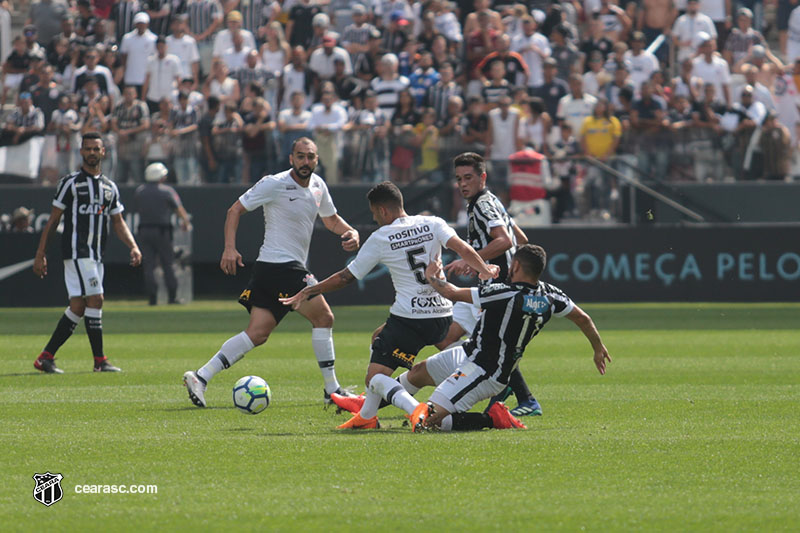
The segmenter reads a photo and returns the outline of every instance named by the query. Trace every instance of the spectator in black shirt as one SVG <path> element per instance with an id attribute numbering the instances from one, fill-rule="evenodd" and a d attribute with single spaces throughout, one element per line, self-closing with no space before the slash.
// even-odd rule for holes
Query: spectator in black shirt
<path id="1" fill-rule="evenodd" d="M 346 102 L 350 100 L 352 95 L 356 90 L 361 88 L 363 84 L 354 76 L 346 73 L 344 60 L 340 58 L 336 58 L 334 61 L 335 72 L 333 78 L 330 80 L 333 84 L 337 95 L 339 99 Z"/>
<path id="2" fill-rule="evenodd" d="M 599 13 L 595 12 L 589 24 L 589 33 L 588 38 L 581 43 L 580 50 L 584 57 L 590 58 L 594 52 L 599 52 L 602 56 L 602 60 L 605 62 L 612 50 L 613 44 L 609 39 L 604 36 L 604 26 L 602 21 L 599 16 Z"/>
<path id="3" fill-rule="evenodd" d="M 468 99 L 467 111 L 462 119 L 461 128 L 462 140 L 464 144 L 462 151 L 467 151 L 479 153 L 485 153 L 489 126 L 487 113 L 485 111 L 484 101 L 479 97 L 472 97 Z"/>
<path id="4" fill-rule="evenodd" d="M 368 48 L 367 52 L 356 53 L 353 57 L 353 71 L 354 75 L 367 84 L 378 75 L 376 66 L 378 63 L 382 54 L 380 49 L 381 43 L 381 34 L 376 28 L 370 31 L 367 44 Z"/>
<path id="5" fill-rule="evenodd" d="M 217 171 L 217 164 L 212 136 L 213 121 L 220 108 L 220 100 L 215 96 L 210 96 L 207 100 L 208 112 L 199 120 L 198 129 L 201 145 L 201 154 L 200 161 L 204 176 L 205 182 L 214 182 Z"/>
<path id="6" fill-rule="evenodd" d="M 415 106 L 415 100 L 409 89 L 399 90 L 397 104 L 391 121 L 394 144 L 392 150 L 390 175 L 392 181 L 398 183 L 406 183 L 411 181 L 416 151 L 412 141 L 414 137 L 413 129 L 420 120 L 420 115 Z"/>
<path id="7" fill-rule="evenodd" d="M 91 0 L 78 0 L 77 5 L 78 11 L 78 15 L 75 21 L 75 33 L 77 34 L 85 40 L 86 37 L 94 34 L 94 29 L 97 19 L 91 11 Z"/>
<path id="8" fill-rule="evenodd" d="M 69 47 L 69 42 L 65 37 L 61 36 L 56 39 L 52 44 L 52 50 L 48 52 L 47 61 L 54 68 L 56 79 L 60 80 L 63 73 L 71 61 L 71 57 Z"/>
<path id="9" fill-rule="evenodd" d="M 13 41 L 13 49 L 3 65 L 3 88 L 2 97 L 0 100 L 0 106 L 5 104 L 8 90 L 19 91 L 22 80 L 30 65 L 31 61 L 31 55 L 25 45 L 25 39 L 21 36 L 16 36 Z"/>
<path id="10" fill-rule="evenodd" d="M 312 20 L 316 14 L 321 13 L 322 9 L 318 6 L 311 3 L 311 0 L 300 0 L 300 2 L 294 4 L 289 12 L 289 19 L 286 29 L 286 36 L 291 46 L 302 46 L 307 49 L 310 47 L 312 34 Z"/>
<path id="11" fill-rule="evenodd" d="M 29 91 L 31 94 L 34 106 L 42 110 L 45 121 L 45 127 L 49 124 L 52 112 L 58 107 L 58 101 L 63 94 L 53 79 L 54 70 L 52 66 L 44 64 L 40 69 L 39 79 L 36 85 L 30 87 Z"/>
<path id="12" fill-rule="evenodd" d="M 531 91 L 531 96 L 535 96 L 540 98 L 544 101 L 547 113 L 552 117 L 556 117 L 559 100 L 569 92 L 567 84 L 562 80 L 556 77 L 557 73 L 557 63 L 553 58 L 549 58 L 544 61 L 543 73 L 544 82 L 540 87 L 534 87 Z"/>

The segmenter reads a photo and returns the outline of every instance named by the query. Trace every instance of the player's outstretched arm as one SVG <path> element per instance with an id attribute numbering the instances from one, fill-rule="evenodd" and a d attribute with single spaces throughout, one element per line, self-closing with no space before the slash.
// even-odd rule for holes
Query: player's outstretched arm
<path id="1" fill-rule="evenodd" d="M 477 252 L 480 257 L 485 261 L 489 261 L 502 255 L 513 246 L 513 242 L 505 226 L 495 226 L 490 231 L 491 240 L 488 245 Z M 472 275 L 474 272 L 463 258 L 449 263 L 445 268 L 445 272 L 449 274 L 464 275 Z"/>
<path id="2" fill-rule="evenodd" d="M 114 230 L 118 237 L 130 250 L 130 265 L 134 267 L 138 266 L 141 262 L 142 256 L 141 252 L 130 230 L 120 212 L 111 217 Z"/>
<path id="3" fill-rule="evenodd" d="M 516 239 L 516 242 L 518 246 L 524 245 L 529 243 L 529 239 L 523 230 L 514 222 L 512 222 L 513 226 L 513 232 Z"/>
<path id="4" fill-rule="evenodd" d="M 43 278 L 47 275 L 47 267 L 46 250 L 50 239 L 56 230 L 64 210 L 54 206 L 51 210 L 51 215 L 42 233 L 35 257 L 33 268 L 34 272 L 38 277 Z"/>
<path id="5" fill-rule="evenodd" d="M 601 339 L 598 331 L 591 317 L 576 305 L 570 313 L 565 316 L 578 326 L 592 345 L 594 352 L 594 362 L 601 375 L 605 374 L 607 362 L 611 362 L 611 358 Z"/>
<path id="6" fill-rule="evenodd" d="M 340 289 L 353 282 L 357 278 L 346 268 L 330 276 L 318 284 L 306 287 L 290 298 L 280 298 L 279 301 L 285 305 L 291 306 L 293 310 L 297 310 L 301 304 L 313 296 L 330 292 Z"/>
<path id="7" fill-rule="evenodd" d="M 442 265 L 441 260 L 437 260 L 431 262 L 426 268 L 425 275 L 430 286 L 442 296 L 452 301 L 460 301 L 472 304 L 472 292 L 470 288 L 460 288 L 448 282 L 443 278 Z"/>
<path id="8" fill-rule="evenodd" d="M 225 274 L 232 275 L 236 274 L 237 267 L 244 267 L 241 255 L 236 248 L 236 235 L 241 215 L 247 211 L 238 199 L 237 199 L 228 210 L 227 213 L 224 228 L 224 249 L 220 263 L 220 268 Z"/>
<path id="9" fill-rule="evenodd" d="M 352 227 L 342 218 L 337 214 L 327 217 L 321 217 L 326 228 L 337 235 L 341 236 L 343 250 L 351 252 L 357 250 L 360 245 L 360 237 L 358 231 Z"/>
<path id="10" fill-rule="evenodd" d="M 478 253 L 468 244 L 457 236 L 449 238 L 446 244 L 447 248 L 455 252 L 473 269 L 479 274 L 480 279 L 487 280 L 492 279 L 499 274 L 499 267 L 496 265 L 487 265 Z"/>

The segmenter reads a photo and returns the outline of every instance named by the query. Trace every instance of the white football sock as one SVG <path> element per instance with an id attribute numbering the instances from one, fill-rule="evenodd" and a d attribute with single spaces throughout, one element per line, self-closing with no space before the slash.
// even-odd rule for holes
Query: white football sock
<path id="1" fill-rule="evenodd" d="M 440 429 L 443 431 L 450 431 L 452 430 L 453 420 L 452 415 L 448 415 L 440 421 Z"/>
<path id="2" fill-rule="evenodd" d="M 382 374 L 377 374 L 370 380 L 369 389 L 382 396 L 388 402 L 405 411 L 410 415 L 418 404 L 403 386 L 389 376 Z"/>
<path id="3" fill-rule="evenodd" d="M 397 378 L 397 380 L 406 390 L 411 396 L 415 396 L 419 392 L 420 388 L 414 386 L 408 381 L 408 377 L 409 371 L 406 371 Z"/>
<path id="4" fill-rule="evenodd" d="M 380 394 L 373 392 L 369 387 L 365 393 L 365 400 L 359 413 L 360 416 L 364 419 L 370 419 L 376 416 L 382 398 L 381 398 Z"/>
<path id="5" fill-rule="evenodd" d="M 198 376 L 207 382 L 211 380 L 214 376 L 222 370 L 228 368 L 243 358 L 245 354 L 254 348 L 254 344 L 244 331 L 229 339 L 222 345 L 220 349 L 202 368 L 197 371 Z"/>
<path id="6" fill-rule="evenodd" d="M 336 377 L 334 366 L 335 362 L 335 354 L 331 328 L 312 328 L 312 346 L 320 368 L 325 384 L 325 391 L 329 394 L 337 391 L 340 387 L 339 383 Z"/>

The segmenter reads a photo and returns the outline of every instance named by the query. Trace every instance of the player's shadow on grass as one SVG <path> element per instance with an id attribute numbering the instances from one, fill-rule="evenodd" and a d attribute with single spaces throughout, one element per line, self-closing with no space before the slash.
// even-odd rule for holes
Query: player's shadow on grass
<path id="1" fill-rule="evenodd" d="M 194 406 L 186 406 L 182 407 L 166 408 L 160 410 L 167 412 L 192 411 L 200 412 L 210 410 L 233 410 L 234 408 L 227 407 L 221 406 L 209 406 L 201 408 Z"/>
<path id="2" fill-rule="evenodd" d="M 25 372 L 4 374 L 0 374 L 0 378 L 5 378 L 27 376 L 32 376 L 36 375 L 47 376 L 48 374 L 38 371 L 31 372 Z M 71 375 L 93 374 L 93 371 L 82 371 L 72 372 L 72 371 L 64 374 L 66 376 Z M 56 374 L 53 375 L 56 376 Z"/>

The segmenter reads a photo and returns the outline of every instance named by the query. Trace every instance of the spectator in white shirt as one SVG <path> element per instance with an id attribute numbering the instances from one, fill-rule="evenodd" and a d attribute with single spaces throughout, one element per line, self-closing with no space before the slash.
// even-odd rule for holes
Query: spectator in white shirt
<path id="1" fill-rule="evenodd" d="M 339 162 L 341 131 L 343 127 L 347 122 L 347 112 L 341 105 L 335 102 L 335 92 L 326 90 L 322 95 L 321 104 L 313 107 L 309 127 L 313 132 L 314 140 L 317 145 L 320 162 L 324 169 L 323 176 L 329 185 L 339 184 L 338 166 Z"/>
<path id="2" fill-rule="evenodd" d="M 167 49 L 167 53 L 175 56 L 179 58 L 181 67 L 181 79 L 192 78 L 194 81 L 194 87 L 197 87 L 199 83 L 199 74 L 200 58 L 198 46 L 196 40 L 191 36 L 186 33 L 186 22 L 188 15 L 183 14 L 173 18 L 171 25 L 172 33 L 166 37 Z"/>
<path id="3" fill-rule="evenodd" d="M 714 40 L 718 36 L 712 19 L 699 11 L 699 0 L 688 0 L 686 8 L 686 13 L 680 16 L 676 19 L 672 29 L 672 36 L 674 44 L 677 46 L 677 59 L 679 63 L 685 59 L 691 57 L 695 51 L 693 39 L 700 32 L 707 32 Z"/>
<path id="4" fill-rule="evenodd" d="M 703 41 L 699 44 L 698 50 L 699 54 L 693 61 L 692 77 L 697 77 L 703 80 L 704 83 L 712 83 L 715 87 L 715 101 L 729 106 L 732 104 L 730 90 L 730 72 L 728 63 L 720 56 L 713 51 L 713 41 L 709 35 L 705 34 L 699 38 Z"/>
<path id="5" fill-rule="evenodd" d="M 170 99 L 173 91 L 179 84 L 181 77 L 180 61 L 175 55 L 167 54 L 166 38 L 159 36 L 156 42 L 156 53 L 148 58 L 145 78 L 142 91 L 145 97 L 150 113 L 153 114 L 159 110 L 159 105 L 162 99 Z"/>
<path id="6" fill-rule="evenodd" d="M 638 95 L 642 82 L 649 80 L 653 72 L 659 69 L 659 64 L 657 58 L 650 52 L 644 49 L 645 45 L 645 35 L 638 31 L 633 33 L 631 44 L 631 49 L 624 54 L 624 60 L 628 63 L 630 70 L 630 78 L 634 85 L 636 91 Z M 573 130 L 580 131 L 580 126 Z"/>
<path id="7" fill-rule="evenodd" d="M 311 135 L 309 128 L 311 117 L 311 112 L 305 109 L 305 93 L 301 91 L 295 91 L 290 95 L 291 107 L 280 111 L 277 124 L 280 135 L 281 153 L 286 164 L 288 164 L 292 144 L 297 139 L 305 136 L 310 137 Z"/>
<path id="8" fill-rule="evenodd" d="M 145 12 L 135 14 L 134 21 L 135 29 L 124 35 L 120 48 L 121 59 L 125 67 L 123 82 L 127 86 L 134 86 L 141 95 L 141 88 L 144 83 L 147 69 L 148 59 L 156 50 L 156 35 L 148 29 L 150 18 Z"/>
<path id="9" fill-rule="evenodd" d="M 796 59 L 800 58 L 800 6 L 793 8 L 790 14 L 788 24 L 788 31 L 786 47 L 786 55 L 785 60 L 786 64 L 792 64 Z"/>
<path id="10" fill-rule="evenodd" d="M 759 69 L 753 65 L 749 64 L 742 65 L 741 72 L 745 77 L 747 83 L 753 90 L 753 96 L 755 100 L 762 103 L 768 111 L 775 111 L 776 109 L 774 98 L 770 90 L 758 80 Z M 736 100 L 741 100 L 741 94 L 744 87 L 739 88 Z"/>
<path id="11" fill-rule="evenodd" d="M 569 82 L 570 94 L 566 95 L 559 100 L 557 115 L 558 121 L 568 123 L 577 138 L 585 119 L 593 114 L 594 107 L 597 102 L 597 98 L 589 94 L 583 92 L 583 79 L 581 75 L 577 73 L 572 73 L 569 78 Z"/>
<path id="12" fill-rule="evenodd" d="M 232 39 L 233 45 L 224 51 L 222 58 L 230 72 L 234 72 L 246 64 L 247 55 L 253 50 L 253 48 L 245 44 L 244 37 L 240 31 L 237 31 L 232 34 Z"/>
<path id="13" fill-rule="evenodd" d="M 333 77 L 336 72 L 335 67 L 335 61 L 340 58 L 344 64 L 344 75 L 352 75 L 352 67 L 350 55 L 345 49 L 336 45 L 337 42 L 336 37 L 330 34 L 326 34 L 322 40 L 323 46 L 312 52 L 308 62 L 309 69 L 315 73 L 317 83 L 329 80 Z"/>
<path id="14" fill-rule="evenodd" d="M 227 29 L 218 32 L 215 37 L 213 51 L 213 57 L 222 57 L 226 50 L 233 46 L 233 34 L 240 31 L 241 33 L 245 47 L 256 48 L 256 43 L 253 34 L 249 31 L 242 28 L 242 14 L 235 10 L 228 13 L 227 18 Z"/>
<path id="15" fill-rule="evenodd" d="M 551 52 L 549 41 L 545 36 L 538 32 L 538 25 L 531 15 L 522 18 L 522 33 L 516 36 L 512 41 L 511 46 L 511 50 L 520 54 L 524 60 L 528 67 L 529 71 L 527 82 L 529 88 L 541 86 L 544 82 L 543 73 L 543 61 L 550 56 Z"/>
<path id="16" fill-rule="evenodd" d="M 435 16 L 434 22 L 435 28 L 451 42 L 459 43 L 463 41 L 462 29 L 455 14 L 453 12 L 449 1 L 443 0 L 433 0 L 430 5 L 430 10 L 434 12 Z"/>

